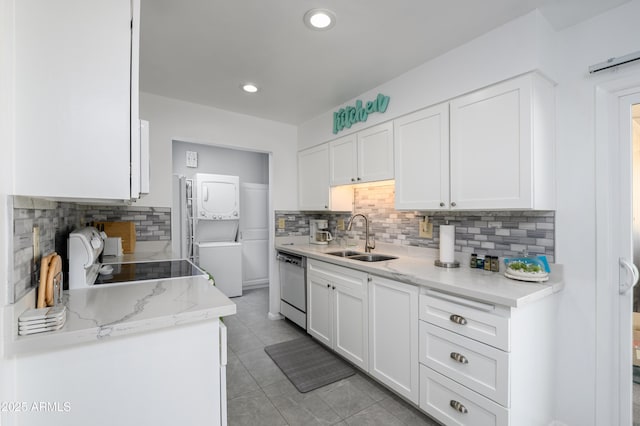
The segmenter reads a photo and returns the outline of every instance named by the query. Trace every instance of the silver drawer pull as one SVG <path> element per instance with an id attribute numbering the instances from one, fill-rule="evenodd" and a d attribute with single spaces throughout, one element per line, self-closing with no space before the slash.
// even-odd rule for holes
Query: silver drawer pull
<path id="1" fill-rule="evenodd" d="M 459 412 L 465 414 L 469 413 L 468 412 L 467 408 L 464 405 L 457 401 L 453 400 L 450 401 L 450 406 Z"/>
<path id="2" fill-rule="evenodd" d="M 451 352 L 450 357 L 451 358 L 456 361 L 462 364 L 468 364 L 468 360 L 466 357 L 459 353 L 455 352 Z"/>
<path id="3" fill-rule="evenodd" d="M 467 320 L 464 317 L 454 314 L 450 316 L 450 320 L 455 323 L 461 325 L 465 325 L 467 324 Z"/>

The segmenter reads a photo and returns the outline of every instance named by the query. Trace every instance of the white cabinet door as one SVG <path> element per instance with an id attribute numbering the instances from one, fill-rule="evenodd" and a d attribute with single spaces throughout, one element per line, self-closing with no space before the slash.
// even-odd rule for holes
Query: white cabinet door
<path id="1" fill-rule="evenodd" d="M 368 298 L 369 304 L 369 373 L 374 377 L 414 403 L 419 404 L 419 395 L 418 302 L 419 292 L 418 287 L 378 277 L 372 277 L 369 286 Z"/>
<path id="2" fill-rule="evenodd" d="M 394 152 L 393 141 L 393 122 L 387 122 L 366 129 L 357 133 L 358 174 L 356 180 L 363 182 L 379 181 L 394 178 L 394 163 L 393 156 Z"/>
<path id="3" fill-rule="evenodd" d="M 307 266 L 307 292 L 308 296 L 307 311 L 307 329 L 308 333 L 359 367 L 366 371 L 368 364 L 368 312 L 366 291 L 367 274 L 361 272 L 319 261 L 308 259 Z"/>
<path id="4" fill-rule="evenodd" d="M 354 285 L 350 283 L 346 283 L 342 280 L 337 280 L 332 288 L 334 295 L 334 350 L 357 366 L 366 371 L 368 367 L 368 326 L 366 294 L 366 281 L 363 273 L 362 281 Z"/>
<path id="5" fill-rule="evenodd" d="M 449 103 L 443 103 L 394 120 L 395 199 L 395 209 L 426 209 L 430 210 L 449 209 Z"/>
<path id="6" fill-rule="evenodd" d="M 333 293 L 331 287 L 331 282 L 325 278 L 313 273 L 310 270 L 307 276 L 307 332 L 311 335 L 327 346 L 332 347 L 333 337 Z"/>
<path id="7" fill-rule="evenodd" d="M 354 134 L 333 141 L 329 143 L 330 167 L 330 183 L 332 186 L 356 183 L 357 179 L 357 154 L 356 135 Z"/>
<path id="8" fill-rule="evenodd" d="M 137 102 L 132 102 L 131 90 L 137 88 L 137 75 L 132 79 L 132 71 L 137 70 L 137 40 L 132 37 L 132 11 L 138 12 L 139 1 L 121 0 L 63 0 L 57 1 L 34 0 L 16 3 L 15 16 L 15 100 L 16 139 L 15 148 L 15 194 L 34 196 L 49 196 L 75 198 L 130 199 L 131 136 L 139 131 Z"/>
<path id="9" fill-rule="evenodd" d="M 328 210 L 330 206 L 329 165 L 329 151 L 327 143 L 319 146 L 300 151 L 298 154 L 298 162 L 299 210 Z"/>
<path id="10" fill-rule="evenodd" d="M 452 100 L 450 104 L 451 121 L 450 150 L 451 184 L 451 207 L 458 209 L 490 209 L 525 208 L 554 209 L 554 180 L 553 89 L 551 84 L 536 74 L 529 74 Z"/>

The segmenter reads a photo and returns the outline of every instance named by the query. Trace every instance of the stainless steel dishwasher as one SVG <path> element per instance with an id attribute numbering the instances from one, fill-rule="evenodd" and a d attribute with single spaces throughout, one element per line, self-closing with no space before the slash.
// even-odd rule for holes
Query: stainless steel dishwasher
<path id="1" fill-rule="evenodd" d="M 279 262 L 280 286 L 281 303 L 280 304 L 280 313 L 285 317 L 306 330 L 306 258 L 302 256 L 297 255 L 286 252 L 279 251 L 276 258 Z"/>

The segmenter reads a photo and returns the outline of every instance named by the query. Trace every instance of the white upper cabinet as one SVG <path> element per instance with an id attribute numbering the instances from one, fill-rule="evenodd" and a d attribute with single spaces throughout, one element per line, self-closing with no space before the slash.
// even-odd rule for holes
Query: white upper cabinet
<path id="1" fill-rule="evenodd" d="M 329 143 L 329 153 L 330 183 L 332 186 L 356 183 L 358 171 L 357 139 L 356 134 L 352 134 L 333 141 Z"/>
<path id="2" fill-rule="evenodd" d="M 15 69 L 15 193 L 20 195 L 71 198 L 127 200 L 131 198 L 131 142 L 139 143 L 138 98 L 138 46 L 139 0 L 33 0 L 16 2 Z"/>
<path id="3" fill-rule="evenodd" d="M 394 120 L 396 195 L 396 209 L 451 210 L 535 209 L 552 211 L 555 207 L 554 100 L 553 85 L 538 74 L 532 73 L 472 93 Z"/>
<path id="4" fill-rule="evenodd" d="M 402 117 L 394 121 L 395 201 L 396 209 L 413 209 L 436 210 L 449 207 L 449 103 L 444 103 Z"/>
<path id="5" fill-rule="evenodd" d="M 394 175 L 393 148 L 393 122 L 387 122 L 369 128 L 359 132 L 333 141 L 329 143 L 330 157 L 330 182 L 331 186 L 393 179 Z"/>
<path id="6" fill-rule="evenodd" d="M 454 209 L 532 209 L 549 210 L 555 208 L 554 102 L 553 86 L 538 74 L 527 74 L 450 101 L 450 207 Z"/>
<path id="7" fill-rule="evenodd" d="M 299 191 L 298 198 L 299 210 L 330 210 L 329 162 L 329 150 L 328 145 L 324 144 L 298 152 L 298 187 Z"/>
<path id="8" fill-rule="evenodd" d="M 298 208 L 303 211 L 351 211 L 353 203 L 353 192 L 351 188 L 345 186 L 332 188 L 329 184 L 329 148 L 327 143 L 298 152 Z"/>

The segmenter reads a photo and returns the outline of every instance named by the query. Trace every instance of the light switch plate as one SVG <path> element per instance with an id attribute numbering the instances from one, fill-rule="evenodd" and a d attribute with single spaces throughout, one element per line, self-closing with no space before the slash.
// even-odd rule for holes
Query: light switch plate
<path id="1" fill-rule="evenodd" d="M 198 164 L 198 153 L 194 151 L 186 151 L 186 167 L 195 168 L 197 168 Z"/>
<path id="2" fill-rule="evenodd" d="M 278 229 L 285 229 L 285 218 L 279 218 L 278 221 Z"/>
<path id="3" fill-rule="evenodd" d="M 345 225 L 344 220 L 343 218 L 339 218 L 337 221 L 337 230 L 343 230 L 345 229 Z"/>
<path id="4" fill-rule="evenodd" d="M 419 225 L 419 237 L 424 238 L 433 238 L 433 224 L 427 221 L 426 217 L 425 219 L 420 220 Z"/>

